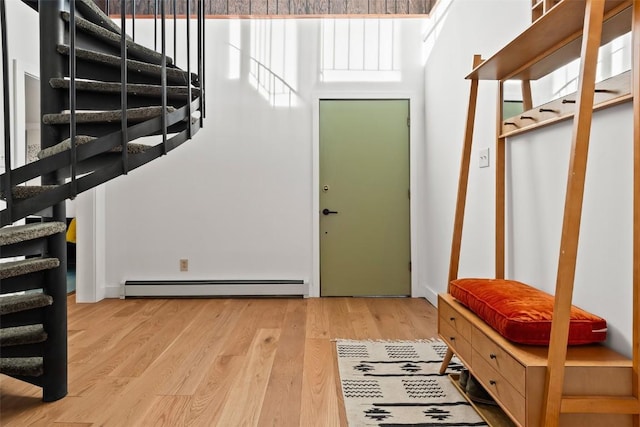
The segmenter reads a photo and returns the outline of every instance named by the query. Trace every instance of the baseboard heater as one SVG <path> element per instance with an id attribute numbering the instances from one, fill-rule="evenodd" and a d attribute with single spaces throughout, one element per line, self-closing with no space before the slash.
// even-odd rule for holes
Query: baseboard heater
<path id="1" fill-rule="evenodd" d="M 308 296 L 308 287 L 304 280 L 194 280 L 184 281 L 161 280 L 157 281 L 125 281 L 122 297 L 202 297 L 229 296 Z"/>

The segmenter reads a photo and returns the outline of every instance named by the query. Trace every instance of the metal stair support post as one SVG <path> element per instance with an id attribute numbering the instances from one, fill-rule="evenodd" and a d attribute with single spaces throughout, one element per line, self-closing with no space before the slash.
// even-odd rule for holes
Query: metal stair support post
<path id="1" fill-rule="evenodd" d="M 126 33 L 125 34 L 126 22 L 126 2 L 122 1 L 121 4 L 121 41 L 120 46 L 121 52 L 120 54 L 122 59 L 121 64 L 121 103 L 122 117 L 121 121 L 122 143 L 122 162 L 123 172 L 126 176 L 128 172 L 128 152 L 127 145 L 129 141 L 128 130 L 128 124 L 127 111 L 128 107 L 127 92 L 127 65 L 126 67 L 127 56 Z"/>
<path id="2" fill-rule="evenodd" d="M 77 195 L 77 182 L 76 178 L 77 170 L 77 161 L 76 138 L 77 134 L 76 119 L 76 54 L 69 54 L 69 75 L 70 79 L 69 96 L 69 108 L 71 113 L 70 120 L 70 135 L 71 147 L 70 152 L 71 158 L 71 162 L 70 166 L 72 187 L 71 194 L 74 199 Z M 75 0 L 69 0 L 70 7 L 69 40 L 70 51 L 75 52 L 76 45 L 75 12 Z"/>
<path id="3" fill-rule="evenodd" d="M 164 0 L 161 4 L 161 51 L 162 55 L 161 64 L 161 95 L 162 109 L 163 113 L 161 117 L 162 121 L 162 134 L 163 154 L 166 155 L 168 151 L 167 142 L 167 122 L 166 118 L 167 104 L 167 88 L 166 57 L 166 15 L 165 4 Z M 186 102 L 191 102 L 190 96 Z M 176 38 L 174 34 L 174 41 Z M 175 35 L 175 28 L 174 33 Z"/>
<path id="4" fill-rule="evenodd" d="M 191 41 L 191 18 L 190 1 L 186 1 L 186 48 L 187 74 L 191 77 L 191 55 L 190 51 Z M 188 133 L 188 137 L 192 138 L 193 134 L 192 127 L 192 98 L 191 85 L 189 82 L 187 91 L 188 95 L 188 120 L 187 125 Z"/>
<path id="5" fill-rule="evenodd" d="M 177 34 L 177 11 L 176 0 L 172 1 L 173 24 L 173 35 Z M 173 58 L 177 58 L 177 37 L 173 36 Z"/>
<path id="6" fill-rule="evenodd" d="M 48 335 L 43 355 L 44 363 L 44 372 L 42 380 L 43 401 L 55 401 L 67 395 L 67 338 L 66 273 L 66 236 L 61 232 L 49 240 L 48 255 L 59 259 L 61 266 L 46 273 L 45 278 L 44 292 L 53 298 L 53 304 L 45 310 L 44 328 Z M 63 109 L 64 95 L 52 89 L 49 84 L 50 78 L 63 78 L 65 74 L 65 59 L 56 53 L 56 46 L 64 42 L 64 25 L 60 17 L 60 11 L 64 10 L 64 0 L 51 0 L 39 2 L 40 24 L 40 66 L 41 114 L 58 113 Z M 47 148 L 60 142 L 60 134 L 57 126 L 41 125 L 41 148 Z M 52 206 L 54 221 L 66 222 L 66 208 L 64 201 Z M 54 173 L 41 176 L 43 185 L 52 185 L 63 184 L 65 180 Z"/>
<path id="7" fill-rule="evenodd" d="M 13 202 L 12 199 L 11 161 L 12 152 L 11 147 L 11 135 L 9 123 L 10 123 L 10 117 L 9 94 L 5 89 L 3 95 L 4 131 L 4 143 L 5 169 L 7 178 L 5 182 L 5 186 L 0 191 L 4 191 L 6 195 L 6 208 L 11 215 Z M 2 74 L 6 82 L 8 78 L 8 58 L 6 22 L 6 9 L 4 0 L 2 0 L 0 7 L 0 16 L 2 52 Z"/>
<path id="8" fill-rule="evenodd" d="M 154 7 L 153 5 L 154 15 L 153 19 L 154 21 L 154 50 L 158 51 L 157 50 L 157 32 L 158 34 L 157 25 L 158 5 L 158 0 L 154 0 Z"/>
<path id="9" fill-rule="evenodd" d="M 201 103 L 200 110 L 200 126 L 202 128 L 205 114 L 204 95 L 203 96 L 204 90 L 204 34 L 204 4 L 202 0 L 198 0 L 198 36 L 197 41 L 198 63 L 198 74 L 200 78 Z"/>

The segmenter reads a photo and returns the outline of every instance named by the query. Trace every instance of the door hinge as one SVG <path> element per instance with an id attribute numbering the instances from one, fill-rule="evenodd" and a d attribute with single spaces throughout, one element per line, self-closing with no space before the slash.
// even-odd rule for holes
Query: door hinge
<path id="1" fill-rule="evenodd" d="M 410 127 L 411 121 L 410 117 L 407 117 L 407 127 Z"/>
<path id="2" fill-rule="evenodd" d="M 410 261 L 408 265 L 409 269 L 409 272 L 412 272 L 412 264 Z"/>
<path id="3" fill-rule="evenodd" d="M 408 199 L 411 199 L 411 191 L 412 190 L 408 189 Z"/>

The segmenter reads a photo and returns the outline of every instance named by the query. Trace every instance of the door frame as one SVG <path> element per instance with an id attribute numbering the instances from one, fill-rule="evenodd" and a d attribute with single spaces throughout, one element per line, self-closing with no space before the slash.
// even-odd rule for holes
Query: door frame
<path id="1" fill-rule="evenodd" d="M 409 181 L 411 194 L 410 205 L 410 244 L 412 269 L 411 274 L 411 296 L 415 296 L 418 292 L 419 275 L 418 236 L 418 221 L 413 221 L 413 218 L 421 218 L 418 211 L 419 201 L 418 158 L 419 132 L 421 128 L 422 119 L 418 96 L 412 93 L 404 91 L 392 92 L 337 92 L 323 91 L 312 94 L 313 123 L 312 164 L 312 264 L 312 275 L 309 285 L 309 297 L 320 297 L 320 188 L 320 127 L 319 123 L 320 107 L 320 100 L 408 100 L 411 123 L 409 135 L 409 171 L 410 177 Z"/>

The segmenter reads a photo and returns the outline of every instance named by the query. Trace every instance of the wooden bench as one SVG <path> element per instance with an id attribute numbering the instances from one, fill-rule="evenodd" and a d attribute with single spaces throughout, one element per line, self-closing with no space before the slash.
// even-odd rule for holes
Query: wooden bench
<path id="1" fill-rule="evenodd" d="M 440 294 L 438 300 L 438 330 L 440 336 L 513 421 L 520 426 L 541 426 L 548 346 L 531 346 L 515 344 L 505 339 L 472 312 L 448 294 Z M 563 395 L 580 396 L 628 396 L 632 394 L 632 361 L 602 345 L 572 346 L 568 348 Z M 632 425 L 632 416 L 621 414 L 561 414 L 560 427 L 598 427 L 609 426 L 624 427 Z"/>

